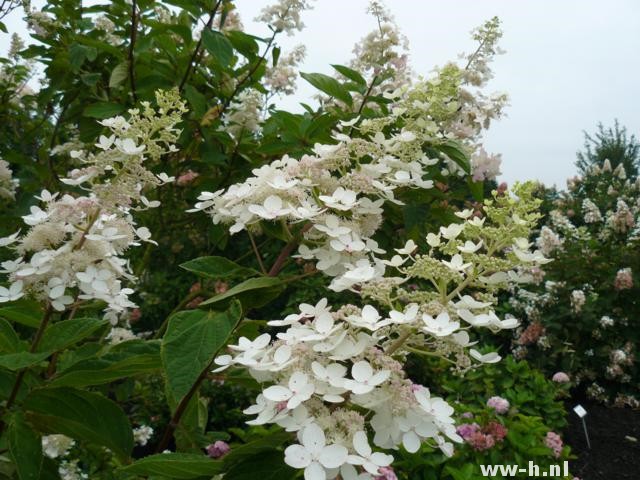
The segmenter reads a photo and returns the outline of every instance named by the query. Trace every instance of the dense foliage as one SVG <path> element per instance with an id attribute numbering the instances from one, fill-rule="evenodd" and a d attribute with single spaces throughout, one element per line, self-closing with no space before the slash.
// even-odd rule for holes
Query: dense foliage
<path id="1" fill-rule="evenodd" d="M 582 386 L 589 396 L 600 401 L 638 407 L 637 386 L 640 379 L 636 360 L 638 343 L 638 286 L 636 275 L 640 268 L 638 253 L 638 216 L 640 183 L 636 177 L 628 175 L 621 161 L 615 169 L 607 159 L 600 164 L 594 164 L 587 173 L 569 180 L 569 189 L 552 200 L 553 206 L 537 240 L 540 249 L 555 260 L 536 273 L 540 287 L 531 289 L 520 289 L 511 301 L 516 313 L 524 315 L 528 321 L 517 334 L 514 353 L 518 358 L 528 358 L 551 375 L 559 371 L 570 375 L 573 384 Z"/>

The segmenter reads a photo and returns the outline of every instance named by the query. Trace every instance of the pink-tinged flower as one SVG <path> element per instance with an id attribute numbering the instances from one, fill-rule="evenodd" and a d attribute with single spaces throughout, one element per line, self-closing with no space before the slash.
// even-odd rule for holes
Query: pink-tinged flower
<path id="1" fill-rule="evenodd" d="M 473 418 L 473 414 L 470 412 L 464 412 L 461 416 L 461 418 L 469 419 Z"/>
<path id="2" fill-rule="evenodd" d="M 540 337 L 544 335 L 545 331 L 543 325 L 537 322 L 533 322 L 524 330 L 517 341 L 518 345 L 527 345 L 535 343 Z"/>
<path id="3" fill-rule="evenodd" d="M 380 467 L 378 470 L 379 475 L 372 477 L 376 480 L 398 480 L 398 478 L 395 473 L 395 472 L 392 467 L 388 466 L 386 467 Z"/>
<path id="4" fill-rule="evenodd" d="M 551 431 L 547 433 L 544 441 L 545 445 L 553 451 L 553 455 L 555 458 L 559 458 L 562 452 L 563 442 L 561 438 L 557 433 Z"/>
<path id="5" fill-rule="evenodd" d="M 200 303 L 201 303 L 206 299 L 203 297 L 200 296 L 196 297 L 188 303 L 187 303 L 186 307 L 190 309 L 194 309 L 198 307 Z"/>
<path id="6" fill-rule="evenodd" d="M 633 286 L 633 277 L 631 268 L 623 268 L 618 271 L 615 278 L 614 285 L 615 289 L 619 291 L 622 290 L 631 289 Z"/>
<path id="7" fill-rule="evenodd" d="M 566 373 L 562 372 L 558 372 L 553 375 L 552 380 L 553 381 L 557 383 L 568 383 L 570 380 L 570 378 Z"/>
<path id="8" fill-rule="evenodd" d="M 493 436 L 484 433 L 480 431 L 478 431 L 470 437 L 467 441 L 472 447 L 474 449 L 478 451 L 482 451 L 487 450 L 491 448 L 495 445 L 495 440 Z"/>
<path id="9" fill-rule="evenodd" d="M 217 280 L 214 285 L 214 290 L 216 294 L 220 294 L 224 293 L 228 290 L 229 286 L 226 282 L 219 280 Z"/>
<path id="10" fill-rule="evenodd" d="M 494 437 L 497 442 L 501 442 L 506 436 L 508 432 L 508 430 L 505 426 L 498 422 L 492 421 L 487 424 L 483 429 L 483 432 Z"/>
<path id="11" fill-rule="evenodd" d="M 222 457 L 226 454 L 231 450 L 230 446 L 224 441 L 219 440 L 214 443 L 209 445 L 206 447 L 207 455 L 212 458 L 217 459 Z"/>
<path id="12" fill-rule="evenodd" d="M 177 178 L 176 183 L 179 186 L 186 186 L 192 183 L 199 175 L 197 172 L 193 172 L 192 170 L 187 170 L 186 172 L 181 175 Z"/>
<path id="13" fill-rule="evenodd" d="M 489 398 L 487 402 L 487 406 L 494 409 L 498 414 L 504 414 L 509 411 L 510 405 L 507 399 L 497 396 Z"/>
<path id="14" fill-rule="evenodd" d="M 465 423 L 459 425 L 456 430 L 456 431 L 464 440 L 468 440 L 474 436 L 480 429 L 479 425 L 476 423 Z"/>

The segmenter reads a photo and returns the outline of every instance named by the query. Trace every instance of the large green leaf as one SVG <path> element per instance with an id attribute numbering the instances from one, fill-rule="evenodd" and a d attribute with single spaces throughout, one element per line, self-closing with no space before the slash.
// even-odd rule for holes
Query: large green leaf
<path id="1" fill-rule="evenodd" d="M 275 277 L 259 277 L 249 279 L 233 287 L 221 294 L 213 297 L 201 303 L 202 306 L 206 305 L 219 304 L 232 298 L 236 298 L 241 302 L 242 306 L 245 311 L 262 306 L 280 294 L 285 287 L 281 280 Z"/>
<path id="2" fill-rule="evenodd" d="M 259 47 L 255 36 L 249 35 L 240 31 L 227 31 L 225 34 L 227 38 L 238 52 L 250 60 L 256 57 L 259 52 Z"/>
<path id="3" fill-rule="evenodd" d="M 73 438 L 104 446 L 123 458 L 127 458 L 133 447 L 133 437 L 130 423 L 126 415 L 117 404 L 100 394 L 66 387 L 51 387 L 33 390 L 26 398 L 23 405 L 27 413 L 27 417 L 40 431 L 50 433 L 61 433 Z"/>
<path id="4" fill-rule="evenodd" d="M 84 116 L 89 117 L 100 119 L 108 118 L 123 112 L 125 108 L 123 105 L 115 103 L 102 102 L 92 104 L 86 107 L 83 112 Z"/>
<path id="5" fill-rule="evenodd" d="M 11 305 L 0 308 L 0 318 L 2 318 L 34 328 L 38 328 L 43 315 L 41 308 L 37 303 L 25 300 L 21 300 L 13 303 Z"/>
<path id="6" fill-rule="evenodd" d="M 194 273 L 215 279 L 227 279 L 231 278 L 256 276 L 260 273 L 250 268 L 243 267 L 228 259 L 223 257 L 213 256 L 207 256 L 194 259 L 180 265 L 181 268 Z"/>
<path id="7" fill-rule="evenodd" d="M 126 80 L 129 74 L 128 69 L 128 62 L 126 61 L 119 64 L 112 70 L 109 81 L 109 88 L 114 88 L 118 86 Z"/>
<path id="8" fill-rule="evenodd" d="M 357 84 L 365 87 L 367 83 L 360 73 L 348 67 L 341 65 L 335 64 L 330 65 L 337 71 L 343 75 Z"/>
<path id="9" fill-rule="evenodd" d="M 284 455 L 282 451 L 272 449 L 267 451 L 263 451 L 255 455 L 246 457 L 243 461 L 238 462 L 226 471 L 224 476 L 225 480 L 252 480 L 256 479 L 265 480 L 287 480 L 295 478 L 298 472 L 284 463 L 283 458 Z"/>
<path id="10" fill-rule="evenodd" d="M 170 453 L 149 456 L 141 459 L 132 464 L 121 469 L 121 471 L 131 474 L 148 476 L 151 475 L 157 475 L 173 479 L 188 479 L 204 477 L 211 477 L 222 472 L 223 468 L 222 462 L 213 460 L 202 454 Z"/>
<path id="11" fill-rule="evenodd" d="M 26 422 L 22 413 L 19 412 L 13 415 L 9 423 L 8 434 L 9 451 L 14 463 L 19 480 L 39 480 L 41 476 L 43 457 L 41 438 Z"/>
<path id="12" fill-rule="evenodd" d="M 49 352 L 45 352 L 33 353 L 24 351 L 22 352 L 0 355 L 0 367 L 14 371 L 29 367 L 42 361 L 48 357 L 51 353 Z"/>
<path id="13" fill-rule="evenodd" d="M 292 439 L 292 434 L 280 430 L 238 447 L 233 448 L 224 458 L 225 471 L 231 469 L 239 465 L 257 458 L 282 446 Z"/>
<path id="14" fill-rule="evenodd" d="M 167 393 L 170 404 L 174 406 L 188 393 L 203 371 L 212 361 L 217 352 L 224 346 L 228 338 L 241 319 L 241 311 L 240 306 L 237 302 L 233 302 L 228 310 L 222 312 L 195 310 L 178 312 L 169 319 L 167 330 L 162 341 L 161 356 L 167 383 Z"/>
<path id="15" fill-rule="evenodd" d="M 54 352 L 63 350 L 89 336 L 107 325 L 109 321 L 93 318 L 80 318 L 70 320 L 60 321 L 49 326 L 45 331 L 38 347 L 37 351 L 42 352 Z"/>
<path id="16" fill-rule="evenodd" d="M 316 88 L 329 95 L 330 96 L 342 101 L 348 105 L 352 105 L 353 101 L 349 91 L 334 78 L 320 73 L 300 73 L 300 76 L 309 82 Z"/>
<path id="17" fill-rule="evenodd" d="M 55 386 L 67 386 L 82 387 L 105 384 L 119 379 L 133 377 L 138 375 L 151 373 L 161 368 L 159 356 L 151 354 L 144 354 L 140 355 L 135 355 L 119 360 L 110 360 L 101 358 L 84 360 L 75 364 L 50 381 L 50 385 Z"/>
<path id="18" fill-rule="evenodd" d="M 1 318 L 0 319 L 0 352 L 7 353 L 15 353 L 23 349 L 22 343 L 16 333 L 13 329 L 9 322 Z"/>
<path id="19" fill-rule="evenodd" d="M 228 67 L 233 57 L 233 47 L 231 43 L 224 35 L 219 32 L 208 29 L 205 29 L 202 33 L 202 37 L 203 45 L 207 50 L 217 61 L 223 68 Z"/>
<path id="20" fill-rule="evenodd" d="M 460 166 L 466 173 L 470 173 L 471 169 L 470 160 L 468 154 L 464 150 L 461 145 L 453 141 L 448 141 L 444 143 L 434 147 L 439 150 L 448 156 L 452 160 Z"/>

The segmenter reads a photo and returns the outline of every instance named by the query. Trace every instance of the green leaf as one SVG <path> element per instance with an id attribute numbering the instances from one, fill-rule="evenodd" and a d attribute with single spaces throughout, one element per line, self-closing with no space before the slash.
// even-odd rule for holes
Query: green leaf
<path id="1" fill-rule="evenodd" d="M 0 367 L 2 367 L 14 371 L 29 367 L 42 361 L 48 357 L 51 353 L 49 352 L 34 353 L 28 352 L 20 352 L 3 355 L 0 355 Z"/>
<path id="2" fill-rule="evenodd" d="M 94 86 L 99 81 L 101 77 L 101 73 L 84 73 L 86 74 L 81 74 L 80 77 L 83 83 L 88 86 Z"/>
<path id="3" fill-rule="evenodd" d="M 174 479 L 189 479 L 203 477 L 203 476 L 210 477 L 222 472 L 223 468 L 222 462 L 213 460 L 203 454 L 169 453 L 153 455 L 141 459 L 132 464 L 121 469 L 122 472 L 138 475 L 157 475 Z"/>
<path id="4" fill-rule="evenodd" d="M 14 463 L 19 480 L 39 480 L 41 476 L 43 457 L 41 438 L 26 422 L 21 411 L 13 415 L 9 423 L 8 434 L 9 451 Z"/>
<path id="5" fill-rule="evenodd" d="M 468 155 L 462 148 L 462 146 L 455 142 L 451 141 L 448 141 L 444 143 L 437 145 L 435 148 L 439 150 L 448 156 L 452 160 L 460 166 L 466 173 L 470 173 L 471 169 L 470 163 L 470 159 Z"/>
<path id="6" fill-rule="evenodd" d="M 53 433 L 61 433 L 78 440 L 85 441 L 107 447 L 122 458 L 127 458 L 133 447 L 133 437 L 130 423 L 127 417 L 118 405 L 100 394 L 66 387 L 54 387 L 34 390 L 28 395 L 23 404 L 30 422 L 42 432 Z"/>
<path id="7" fill-rule="evenodd" d="M 292 439 L 292 434 L 280 430 L 235 448 L 234 448 L 224 457 L 223 461 L 226 469 L 231 469 L 249 460 L 254 459 L 283 445 Z"/>
<path id="8" fill-rule="evenodd" d="M 224 33 L 235 49 L 237 51 L 248 59 L 252 59 L 256 57 L 259 52 L 259 47 L 255 37 L 240 31 L 228 31 Z"/>
<path id="9" fill-rule="evenodd" d="M 118 86 L 125 81 L 128 77 L 129 72 L 128 71 L 128 62 L 125 61 L 119 64 L 112 70 L 109 81 L 109 88 L 114 88 Z"/>
<path id="10" fill-rule="evenodd" d="M 39 305 L 34 302 L 24 301 L 21 300 L 14 303 L 10 306 L 0 308 L 0 318 L 1 318 L 28 326 L 36 329 L 39 325 L 43 315 Z"/>
<path id="11" fill-rule="evenodd" d="M 258 276 L 259 272 L 250 268 L 244 267 L 224 257 L 211 256 L 200 257 L 181 264 L 180 267 L 193 273 L 215 279 L 228 279 L 232 278 Z"/>
<path id="12" fill-rule="evenodd" d="M 367 84 L 366 80 L 361 74 L 356 71 L 352 69 L 342 65 L 332 64 L 331 66 L 345 77 L 351 80 L 357 84 L 362 86 L 366 86 Z"/>
<path id="13" fill-rule="evenodd" d="M 279 58 L 281 53 L 281 49 L 278 47 L 274 47 L 272 50 L 272 67 L 276 67 L 278 63 Z"/>
<path id="14" fill-rule="evenodd" d="M 118 361 L 112 361 L 101 359 L 90 359 L 76 363 L 51 381 L 49 385 L 56 386 L 67 386 L 82 387 L 105 384 L 120 379 L 133 377 L 139 375 L 152 373 L 160 368 L 159 359 L 158 355 L 137 355 Z"/>
<path id="15" fill-rule="evenodd" d="M 0 352 L 15 353 L 23 349 L 21 342 L 19 338 L 8 321 L 0 318 Z"/>
<path id="16" fill-rule="evenodd" d="M 306 80 L 319 90 L 351 106 L 353 102 L 350 94 L 347 89 L 334 78 L 320 73 L 300 73 L 300 76 Z"/>
<path id="17" fill-rule="evenodd" d="M 207 29 L 205 29 L 202 34 L 203 45 L 212 56 L 216 58 L 217 62 L 224 68 L 229 66 L 233 57 L 233 47 L 231 43 L 224 35 L 219 32 Z"/>
<path id="18" fill-rule="evenodd" d="M 184 92 L 184 94 L 192 108 L 193 112 L 195 113 L 196 117 L 203 117 L 207 110 L 207 104 L 206 97 L 191 85 L 186 85 Z"/>
<path id="19" fill-rule="evenodd" d="M 297 470 L 293 469 L 283 462 L 283 453 L 276 449 L 248 457 L 243 461 L 237 463 L 224 473 L 225 480 L 253 480 L 258 478 L 261 480 L 286 480 L 295 478 L 297 474 Z"/>
<path id="20" fill-rule="evenodd" d="M 90 117 L 100 119 L 108 118 L 116 115 L 123 112 L 125 108 L 123 105 L 114 103 L 104 102 L 96 103 L 88 106 L 84 109 L 83 116 Z"/>
<path id="21" fill-rule="evenodd" d="M 217 304 L 236 297 L 241 303 L 245 311 L 251 308 L 257 308 L 264 305 L 280 294 L 284 288 L 283 281 L 275 277 L 260 277 L 249 279 L 233 287 L 221 294 L 213 297 L 201 303 L 200 306 Z"/>
<path id="22" fill-rule="evenodd" d="M 484 185 L 482 181 L 475 181 L 471 178 L 467 178 L 467 184 L 474 199 L 479 202 L 482 202 L 484 195 L 484 191 L 483 187 Z"/>
<path id="23" fill-rule="evenodd" d="M 42 339 L 38 347 L 37 351 L 42 352 L 54 352 L 63 350 L 89 336 L 107 325 L 109 321 L 93 318 L 81 318 L 69 320 L 61 321 L 49 326 L 45 331 Z"/>
<path id="24" fill-rule="evenodd" d="M 239 304 L 234 302 L 227 311 L 221 313 L 212 311 L 196 310 L 178 312 L 169 319 L 167 330 L 162 341 L 161 356 L 167 383 L 167 394 L 169 401 L 175 405 L 188 393 L 203 371 L 212 361 L 216 354 L 225 344 L 228 338 L 240 320 L 241 312 Z"/>

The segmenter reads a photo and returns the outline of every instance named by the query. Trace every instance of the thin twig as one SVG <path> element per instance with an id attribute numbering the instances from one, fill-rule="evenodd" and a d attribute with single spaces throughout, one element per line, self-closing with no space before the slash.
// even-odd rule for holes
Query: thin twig
<path id="1" fill-rule="evenodd" d="M 253 251 L 259 264 L 261 271 L 264 275 L 268 275 L 260 253 L 254 239 L 253 235 L 247 230 L 248 236 L 249 236 Z"/>
<path id="2" fill-rule="evenodd" d="M 274 277 L 278 275 L 284 266 L 285 263 L 293 251 L 299 244 L 302 234 L 311 228 L 312 224 L 309 223 L 303 227 L 299 234 L 288 243 L 285 246 L 279 255 L 269 271 L 267 275 L 271 277 Z"/>
<path id="3" fill-rule="evenodd" d="M 134 49 L 136 41 L 138 24 L 137 5 L 137 0 L 132 0 L 131 17 L 131 25 L 130 40 L 128 58 L 129 76 L 132 95 L 134 102 L 138 101 L 136 90 L 134 56 Z"/>
<path id="4" fill-rule="evenodd" d="M 52 305 L 48 304 L 35 336 L 30 347 L 29 352 L 33 354 L 36 350 L 51 319 L 53 312 Z M 28 368 L 24 368 L 18 372 L 14 384 L 4 408 L 7 412 L 15 401 L 21 387 Z M 0 435 L 6 426 L 4 420 L 0 420 Z"/>
<path id="5" fill-rule="evenodd" d="M 190 58 L 189 63 L 186 70 L 184 75 L 179 85 L 179 90 L 181 93 L 190 75 L 192 70 L 197 62 L 197 59 L 201 52 L 202 44 L 203 34 L 201 34 L 199 39 L 193 52 Z M 213 8 L 202 32 L 211 28 L 216 14 L 219 7 L 223 0 L 218 0 L 215 4 Z"/>
<path id="6" fill-rule="evenodd" d="M 227 98 L 223 104 L 221 109 L 218 115 L 221 116 L 224 112 L 229 106 L 235 96 L 242 88 L 245 85 L 246 81 L 250 79 L 260 66 L 264 62 L 269 51 L 274 42 L 275 38 L 279 32 L 278 30 L 274 30 L 272 35 L 263 54 L 252 68 L 244 78 L 238 82 L 231 95 Z"/>

